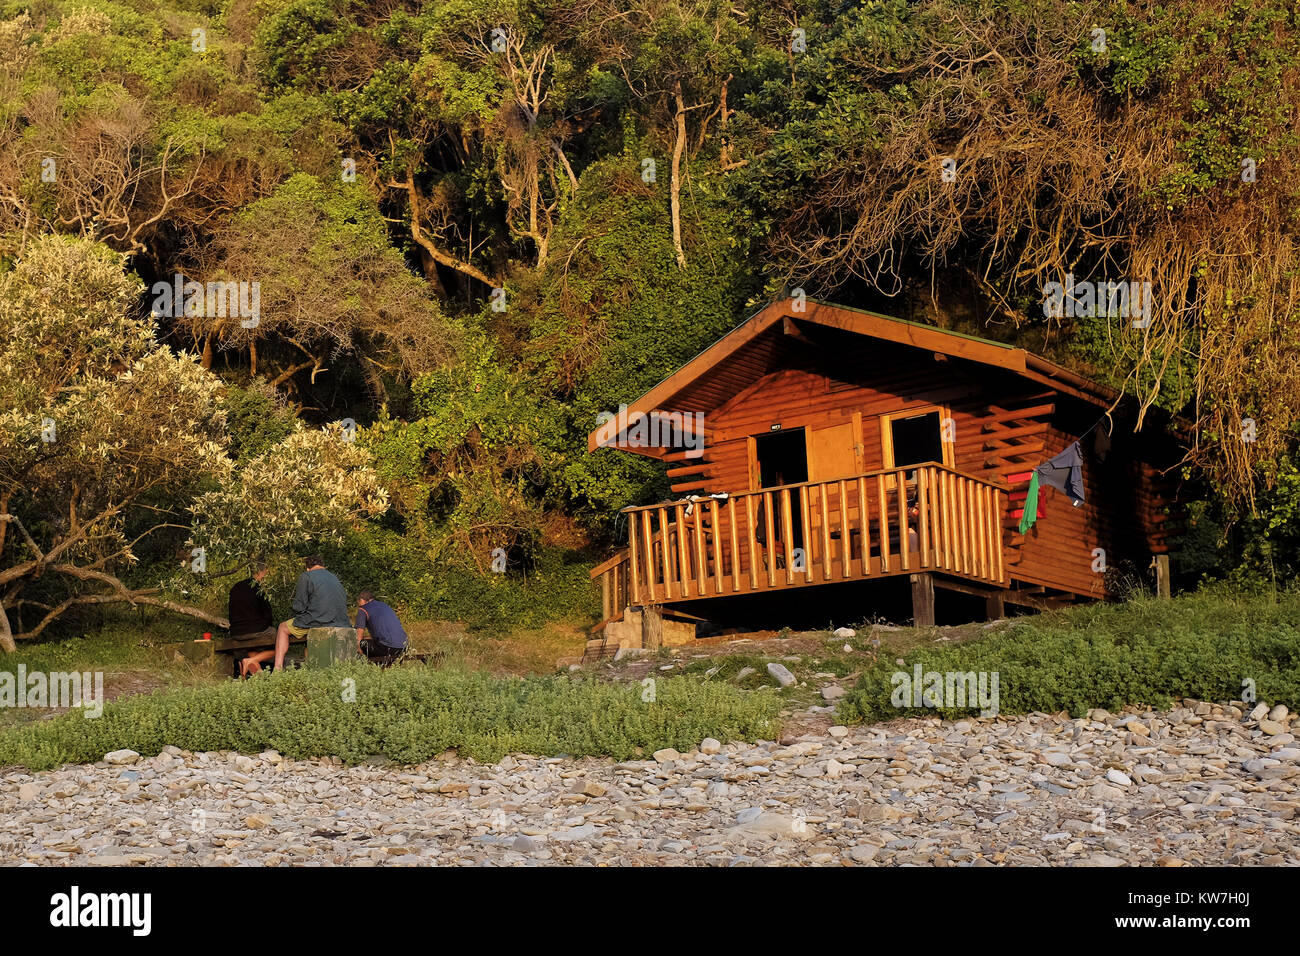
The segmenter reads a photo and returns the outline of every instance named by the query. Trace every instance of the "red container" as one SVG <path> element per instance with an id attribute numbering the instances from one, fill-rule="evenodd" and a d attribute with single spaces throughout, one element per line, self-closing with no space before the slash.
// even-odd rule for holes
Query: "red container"
<path id="1" fill-rule="evenodd" d="M 204 632 L 202 640 L 207 641 L 211 641 L 213 635 L 209 632 Z"/>

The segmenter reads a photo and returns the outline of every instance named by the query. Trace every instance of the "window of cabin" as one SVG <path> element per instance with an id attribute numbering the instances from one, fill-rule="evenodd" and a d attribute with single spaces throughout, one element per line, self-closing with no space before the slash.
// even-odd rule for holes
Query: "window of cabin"
<path id="1" fill-rule="evenodd" d="M 881 430 L 883 461 L 887 469 L 934 461 L 953 467 L 953 442 L 944 440 L 944 422 L 950 418 L 945 408 L 937 407 L 881 417 Z"/>

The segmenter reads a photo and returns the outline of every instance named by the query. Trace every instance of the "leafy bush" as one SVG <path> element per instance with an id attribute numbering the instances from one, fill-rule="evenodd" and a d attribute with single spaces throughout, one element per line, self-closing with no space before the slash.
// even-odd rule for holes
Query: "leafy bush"
<path id="1" fill-rule="evenodd" d="M 320 671 L 297 670 L 247 681 L 137 696 L 107 704 L 100 719 L 88 719 L 76 712 L 0 735 L 0 766 L 22 765 L 34 770 L 101 759 L 105 753 L 125 747 L 150 756 L 168 744 L 194 751 L 229 750 L 256 753 L 271 747 L 294 759 L 334 755 L 352 763 L 379 754 L 403 763 L 418 763 L 450 748 L 481 762 L 493 762 L 510 753 L 628 758 L 669 746 L 687 752 L 709 735 L 721 740 L 770 738 L 776 732 L 776 700 L 678 676 L 657 681 L 655 702 L 643 702 L 641 687 L 562 678 L 500 679 L 477 673 L 406 667 L 384 670 L 357 662 Z M 345 693 L 353 680 L 356 694 Z"/>
<path id="2" fill-rule="evenodd" d="M 892 674 L 921 665 L 924 672 L 997 672 L 1001 713 L 1054 712 L 1065 710 L 1078 717 L 1094 706 L 1116 711 L 1128 705 L 1170 706 L 1174 699 L 1184 697 L 1211 700 L 1241 699 L 1244 681 L 1253 680 L 1256 699 L 1300 707 L 1300 595 L 1288 593 L 1274 602 L 1262 597 L 1240 597 L 1217 589 L 1169 601 L 1139 598 L 1121 605 L 1096 605 L 1030 619 L 988 639 L 935 650 L 920 650 L 906 657 L 902 667 L 893 660 L 882 661 L 861 676 L 856 688 L 839 701 L 837 714 L 846 722 L 939 714 L 951 719 L 975 709 L 898 709 L 891 704 Z"/>
<path id="3" fill-rule="evenodd" d="M 465 621 L 472 629 L 493 629 L 503 631 L 536 628 L 552 622 L 566 622 L 580 625 L 593 623 L 598 619 L 599 599 L 589 574 L 592 563 L 584 560 L 575 552 L 551 548 L 541 552 L 535 565 L 528 573 L 480 574 L 451 567 L 427 576 L 419 583 L 419 592 L 410 605 L 417 614 L 438 618 Z"/>
<path id="4" fill-rule="evenodd" d="M 245 387 L 227 383 L 224 404 L 230 438 L 230 455 L 241 463 L 268 452 L 294 432 L 295 411 L 263 380 L 254 380 Z"/>
<path id="5" fill-rule="evenodd" d="M 414 618 L 463 621 L 473 629 L 489 629 L 505 632 L 540 627 L 550 622 L 565 622 L 584 626 L 598 620 L 599 598 L 588 573 L 594 564 L 575 551 L 552 547 L 541 547 L 527 571 L 516 571 L 512 565 L 505 573 L 481 573 L 430 553 L 430 549 L 413 534 L 402 534 L 378 527 L 374 522 L 346 535 L 341 547 L 323 546 L 327 566 L 339 576 L 351 598 L 361 589 L 369 589 Z M 283 598 L 286 603 L 292 590 L 284 590 Z"/>

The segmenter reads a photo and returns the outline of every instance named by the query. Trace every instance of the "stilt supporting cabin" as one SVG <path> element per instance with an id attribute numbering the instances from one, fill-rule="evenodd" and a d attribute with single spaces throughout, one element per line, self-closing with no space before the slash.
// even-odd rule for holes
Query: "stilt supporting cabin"
<path id="1" fill-rule="evenodd" d="M 918 627 L 935 625 L 935 597 L 933 580 L 930 573 L 918 573 L 911 575 L 912 602 L 914 618 L 914 625 Z"/>
<path id="2" fill-rule="evenodd" d="M 827 588 L 907 576 L 917 625 L 933 624 L 945 592 L 983 598 L 988 617 L 1002 617 L 1008 605 L 1045 608 L 1111 596 L 1114 569 L 1145 569 L 1155 555 L 1166 584 L 1173 489 L 1161 476 L 1179 457 L 1174 437 L 1152 419 L 1135 435 L 1130 410 L 1113 391 L 1019 348 L 818 301 L 785 300 L 766 307 L 590 434 L 588 449 L 617 448 L 663 461 L 674 498 L 626 508 L 627 546 L 591 572 L 601 587 L 605 623 L 624 620 L 628 609 L 662 609 L 688 620 L 710 617 L 710 607 L 773 592 Z M 1081 439 L 1083 502 L 1044 486 L 1031 529 L 1019 531 L 1033 469 Z M 649 647 L 659 625 L 643 614 L 640 639 Z"/>

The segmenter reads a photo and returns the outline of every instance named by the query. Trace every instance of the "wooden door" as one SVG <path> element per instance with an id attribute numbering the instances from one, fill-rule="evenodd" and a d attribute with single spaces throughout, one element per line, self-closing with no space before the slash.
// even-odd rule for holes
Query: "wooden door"
<path id="1" fill-rule="evenodd" d="M 853 413 L 851 420 L 832 426 L 807 428 L 809 480 L 813 482 L 829 481 L 855 476 L 863 472 L 863 451 L 860 413 Z"/>
<path id="2" fill-rule="evenodd" d="M 808 426 L 807 435 L 809 482 L 834 482 L 862 474 L 864 470 L 861 418 L 860 413 L 854 413 L 848 421 L 825 427 Z M 829 557 L 837 551 L 831 540 L 848 533 L 848 520 L 854 516 L 845 514 L 838 485 L 825 488 L 810 488 L 810 525 L 813 532 L 807 557 L 829 572 Z"/>

